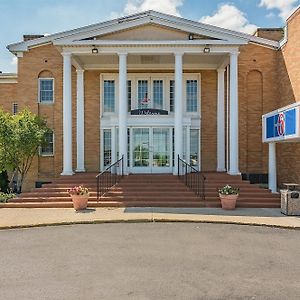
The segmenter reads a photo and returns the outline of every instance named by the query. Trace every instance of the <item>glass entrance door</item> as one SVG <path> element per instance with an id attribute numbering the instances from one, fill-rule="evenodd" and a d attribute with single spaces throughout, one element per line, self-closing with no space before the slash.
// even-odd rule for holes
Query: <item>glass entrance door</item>
<path id="1" fill-rule="evenodd" d="M 172 160 L 172 149 L 171 128 L 132 128 L 131 155 L 131 171 L 134 173 L 168 173 L 172 172 L 172 168 L 171 164 Z"/>

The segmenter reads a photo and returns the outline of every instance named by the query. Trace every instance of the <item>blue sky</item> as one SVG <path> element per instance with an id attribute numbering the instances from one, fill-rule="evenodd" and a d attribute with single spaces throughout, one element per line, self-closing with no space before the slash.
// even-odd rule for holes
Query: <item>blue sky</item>
<path id="1" fill-rule="evenodd" d="M 284 25 L 286 17 L 300 4 L 300 0 L 234 0 L 230 1 L 206 0 L 0 0 L 1 25 L 0 34 L 0 70 L 4 72 L 16 72 L 16 61 L 6 48 L 8 44 L 22 40 L 23 34 L 49 34 L 83 26 L 89 24 L 96 23 L 128 14 L 150 9 L 156 10 L 190 19 L 215 25 L 222 27 L 245 32 L 252 33 L 256 27 L 280 27 Z"/>

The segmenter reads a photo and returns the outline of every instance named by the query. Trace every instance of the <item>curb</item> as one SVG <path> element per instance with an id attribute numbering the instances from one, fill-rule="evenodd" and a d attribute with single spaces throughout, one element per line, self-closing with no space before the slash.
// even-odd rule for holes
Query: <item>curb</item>
<path id="1" fill-rule="evenodd" d="M 226 220 L 200 220 L 178 219 L 166 219 L 162 218 L 154 219 L 144 219 L 105 219 L 77 221 L 56 222 L 29 224 L 8 225 L 0 226 L 0 230 L 19 229 L 34 228 L 56 226 L 65 226 L 85 224 L 123 223 L 195 223 L 218 224 L 238 225 L 247 226 L 252 226 L 263 227 L 284 229 L 295 230 L 300 230 L 300 226 L 287 225 L 281 224 L 271 224 L 255 222 L 231 221 L 233 220 L 224 221 Z"/>

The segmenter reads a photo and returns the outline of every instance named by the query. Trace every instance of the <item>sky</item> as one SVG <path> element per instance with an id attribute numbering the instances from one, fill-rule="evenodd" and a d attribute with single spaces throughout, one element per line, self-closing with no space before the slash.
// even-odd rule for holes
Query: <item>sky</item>
<path id="1" fill-rule="evenodd" d="M 299 6 L 300 0 L 226 0 L 222 1 L 216 0 L 0 0 L 0 13 L 1 17 L 0 40 L 0 71 L 7 72 L 17 72 L 16 59 L 6 48 L 7 45 L 15 42 L 21 41 L 23 34 L 49 34 L 64 31 L 99 22 L 150 9 L 221 27 L 252 34 L 257 27 L 280 27 L 284 26 L 286 18 Z"/>

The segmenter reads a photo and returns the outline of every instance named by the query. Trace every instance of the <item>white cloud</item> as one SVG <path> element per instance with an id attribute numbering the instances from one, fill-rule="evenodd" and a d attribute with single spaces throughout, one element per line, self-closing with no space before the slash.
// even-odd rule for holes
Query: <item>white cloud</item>
<path id="1" fill-rule="evenodd" d="M 13 57 L 12 57 L 11 61 L 11 65 L 17 65 L 18 60 L 16 56 L 15 56 Z"/>
<path id="2" fill-rule="evenodd" d="M 179 7 L 183 5 L 183 0 L 128 0 L 125 6 L 124 10 L 124 14 L 131 14 L 140 12 L 148 10 L 154 10 L 173 15 L 180 16 L 180 12 L 178 10 Z"/>
<path id="3" fill-rule="evenodd" d="M 210 16 L 205 16 L 200 19 L 200 23 L 201 22 L 232 30 L 240 31 L 241 32 L 253 34 L 257 27 L 256 25 L 250 23 L 247 18 L 245 13 L 240 10 L 232 4 L 222 4 L 215 13 L 214 15 Z"/>
<path id="4" fill-rule="evenodd" d="M 296 7 L 296 5 L 298 2 L 298 0 L 261 0 L 260 5 L 258 6 L 264 7 L 269 10 L 274 9 L 280 10 L 279 11 L 279 16 L 285 21 Z"/>

